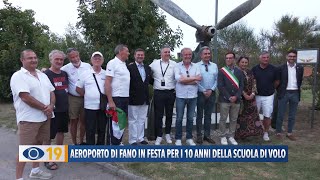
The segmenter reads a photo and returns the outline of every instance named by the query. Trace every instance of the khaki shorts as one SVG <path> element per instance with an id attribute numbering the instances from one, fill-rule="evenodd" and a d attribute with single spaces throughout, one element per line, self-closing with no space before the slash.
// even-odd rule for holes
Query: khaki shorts
<path id="1" fill-rule="evenodd" d="M 50 120 L 47 120 L 43 122 L 34 122 L 20 121 L 18 125 L 18 129 L 19 145 L 41 145 L 46 141 L 48 142 L 50 139 Z"/>
<path id="2" fill-rule="evenodd" d="M 82 97 L 80 97 L 69 95 L 69 116 L 70 120 L 79 118 L 79 115 L 83 116 L 84 114 L 84 98 Z"/>

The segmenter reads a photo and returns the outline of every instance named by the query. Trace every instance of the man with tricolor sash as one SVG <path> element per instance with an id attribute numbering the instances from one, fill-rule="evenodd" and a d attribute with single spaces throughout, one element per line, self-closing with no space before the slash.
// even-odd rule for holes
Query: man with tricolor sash
<path id="1" fill-rule="evenodd" d="M 234 140 L 234 135 L 236 127 L 238 115 L 240 108 L 241 94 L 243 90 L 243 75 L 241 71 L 235 65 L 235 54 L 232 52 L 228 52 L 225 56 L 225 61 L 226 65 L 219 70 L 218 75 L 218 88 L 219 92 L 220 114 L 219 127 L 221 142 L 222 145 L 228 145 L 228 140 L 233 145 L 239 144 Z M 229 115 L 229 129 L 226 128 L 226 122 Z"/>

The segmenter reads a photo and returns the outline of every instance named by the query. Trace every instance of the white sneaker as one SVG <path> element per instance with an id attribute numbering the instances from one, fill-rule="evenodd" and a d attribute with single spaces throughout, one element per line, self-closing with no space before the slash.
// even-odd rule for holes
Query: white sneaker
<path id="1" fill-rule="evenodd" d="M 276 132 L 276 129 L 275 129 L 271 127 L 269 129 L 270 132 Z"/>
<path id="2" fill-rule="evenodd" d="M 162 140 L 162 137 L 157 137 L 155 143 L 155 145 L 160 145 Z"/>
<path id="3" fill-rule="evenodd" d="M 176 139 L 175 145 L 177 146 L 181 146 L 182 144 L 180 139 L 178 139 L 177 141 Z"/>
<path id="4" fill-rule="evenodd" d="M 221 145 L 228 145 L 228 143 L 226 137 L 222 137 L 221 140 Z"/>
<path id="5" fill-rule="evenodd" d="M 194 139 L 187 139 L 186 142 L 186 144 L 192 146 L 196 146 L 196 145 L 193 140 Z"/>
<path id="6" fill-rule="evenodd" d="M 169 144 L 173 143 L 172 142 L 170 134 L 166 134 L 165 137 L 167 143 Z"/>
<path id="7" fill-rule="evenodd" d="M 263 136 L 263 140 L 266 141 L 270 141 L 270 139 L 267 132 L 265 132 Z"/>
<path id="8" fill-rule="evenodd" d="M 229 137 L 229 143 L 230 141 L 232 145 L 238 145 L 238 144 L 234 138 L 233 137 Z"/>
<path id="9" fill-rule="evenodd" d="M 47 172 L 45 172 L 40 169 L 38 173 L 33 173 L 31 172 L 29 176 L 29 178 L 36 179 L 50 179 L 52 178 L 52 174 Z"/>

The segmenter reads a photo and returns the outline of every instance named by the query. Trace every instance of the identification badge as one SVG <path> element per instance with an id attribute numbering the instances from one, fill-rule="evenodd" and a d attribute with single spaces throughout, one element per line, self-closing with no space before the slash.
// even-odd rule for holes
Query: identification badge
<path id="1" fill-rule="evenodd" d="M 165 86 L 165 81 L 163 80 L 165 79 L 161 80 L 161 86 Z"/>

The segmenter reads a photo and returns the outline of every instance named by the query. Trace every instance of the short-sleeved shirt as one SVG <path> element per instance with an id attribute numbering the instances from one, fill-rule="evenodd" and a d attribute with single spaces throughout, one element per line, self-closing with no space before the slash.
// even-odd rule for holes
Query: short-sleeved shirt
<path id="1" fill-rule="evenodd" d="M 62 71 L 58 74 L 54 72 L 49 69 L 47 69 L 44 73 L 47 75 L 52 84 L 55 88 L 55 92 L 54 90 L 56 101 L 54 111 L 55 112 L 67 112 L 68 110 L 68 76 L 66 72 L 61 70 Z"/>
<path id="2" fill-rule="evenodd" d="M 106 67 L 106 76 L 108 76 L 112 77 L 112 81 L 111 85 L 112 89 L 112 97 L 129 97 L 130 79 L 130 73 L 128 69 L 127 68 L 126 63 L 115 57 L 115 58 L 109 61 Z"/>
<path id="3" fill-rule="evenodd" d="M 153 87 L 157 90 L 170 90 L 175 89 L 176 80 L 175 79 L 174 69 L 177 63 L 174 61 L 170 60 L 167 62 L 164 61 L 160 59 L 156 60 L 155 60 L 148 66 L 150 66 L 153 73 L 154 83 Z M 161 81 L 164 80 L 165 82 L 165 86 L 161 86 Z M 163 75 L 164 73 L 164 77 Z"/>
<path id="4" fill-rule="evenodd" d="M 202 78 L 198 86 L 198 90 L 199 92 L 203 92 L 206 90 L 210 89 L 214 92 L 217 86 L 218 70 L 218 69 L 217 65 L 215 63 L 209 62 L 210 63 L 206 64 L 202 61 L 201 61 L 196 64 L 200 67 L 199 68 L 201 73 Z M 206 67 L 207 64 L 207 68 Z"/>
<path id="5" fill-rule="evenodd" d="M 97 73 L 92 69 L 90 69 L 81 74 L 79 80 L 76 84 L 76 86 L 85 90 L 84 101 L 84 108 L 87 109 L 93 110 L 97 110 L 99 109 L 100 99 L 100 93 L 94 78 L 93 73 L 94 73 L 101 92 L 102 94 L 106 94 L 104 89 L 106 75 L 105 73 L 106 71 L 102 69 L 99 73 Z"/>
<path id="6" fill-rule="evenodd" d="M 43 111 L 37 109 L 30 106 L 23 101 L 22 100 L 19 95 L 22 92 L 28 92 L 31 96 L 45 105 L 50 105 L 50 93 L 56 89 L 52 85 L 46 74 L 42 73 L 41 71 L 37 70 L 36 71 L 38 78 L 32 75 L 29 71 L 22 67 L 19 71 L 15 72 L 11 78 L 10 85 L 13 97 L 14 105 L 16 111 L 17 125 L 20 121 L 37 122 L 42 122 L 47 120 L 47 117 Z"/>
<path id="7" fill-rule="evenodd" d="M 260 67 L 260 63 L 252 68 L 252 72 L 256 80 L 257 89 L 258 93 L 257 95 L 262 96 L 269 96 L 275 93 L 274 83 L 276 79 L 276 71 L 277 71 L 276 67 L 270 64 L 265 68 L 264 69 Z"/>
<path id="8" fill-rule="evenodd" d="M 176 97 L 179 98 L 184 98 L 186 99 L 195 98 L 199 95 L 197 94 L 198 90 L 198 85 L 196 84 L 183 84 L 179 82 L 179 80 L 181 77 L 182 76 L 195 76 L 200 75 L 200 70 L 198 66 L 192 62 L 187 70 L 185 66 L 184 66 L 182 62 L 178 62 L 180 63 L 177 63 L 174 72 L 175 70 L 175 78 L 177 82 L 176 85 Z"/>
<path id="9" fill-rule="evenodd" d="M 69 83 L 68 86 L 68 91 L 71 95 L 75 96 L 79 96 L 81 95 L 76 92 L 76 82 L 78 81 L 80 74 L 89 69 L 91 69 L 91 65 L 87 63 L 83 62 L 81 62 L 80 67 L 76 68 L 72 63 L 69 63 L 62 67 L 61 70 L 65 71 L 68 75 L 68 79 Z"/>

